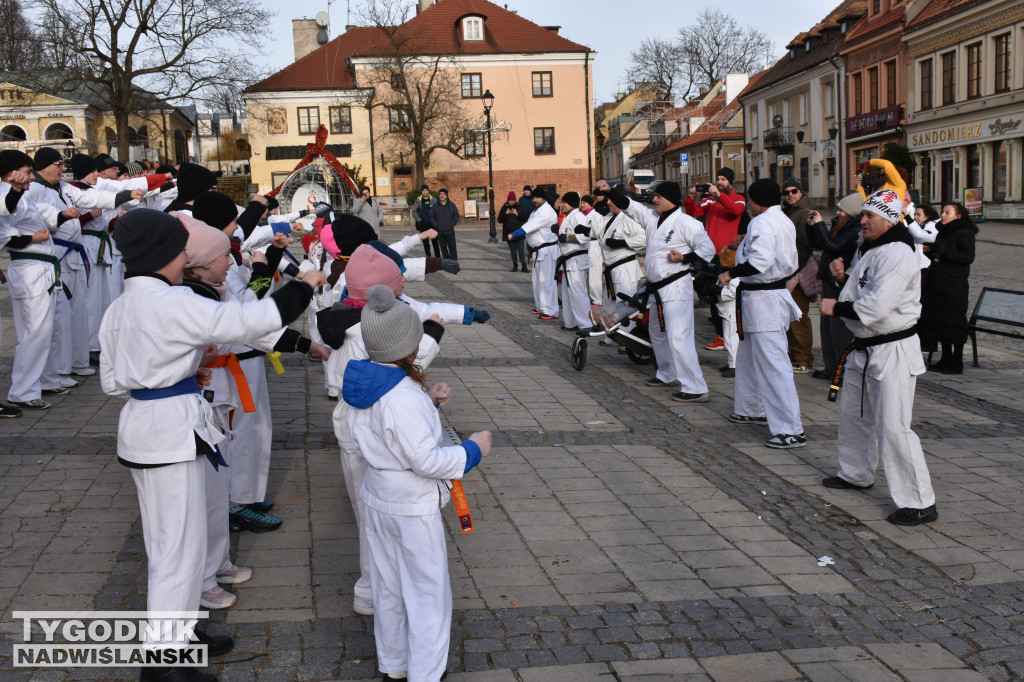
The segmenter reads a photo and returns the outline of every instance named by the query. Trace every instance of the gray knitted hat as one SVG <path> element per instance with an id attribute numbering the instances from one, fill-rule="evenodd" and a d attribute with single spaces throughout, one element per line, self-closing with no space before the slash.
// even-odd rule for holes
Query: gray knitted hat
<path id="1" fill-rule="evenodd" d="M 362 339 L 371 361 L 383 363 L 392 362 L 408 357 L 417 350 L 423 335 L 423 327 L 418 315 L 410 306 L 397 300 L 391 289 L 381 283 L 369 288 L 366 305 L 363 309 L 360 322 Z"/>

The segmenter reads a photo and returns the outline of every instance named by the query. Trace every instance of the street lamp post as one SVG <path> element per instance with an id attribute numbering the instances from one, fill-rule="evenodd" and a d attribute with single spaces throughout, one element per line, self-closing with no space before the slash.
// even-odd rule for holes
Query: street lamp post
<path id="1" fill-rule="evenodd" d="M 492 151 L 491 152 L 492 126 L 490 113 L 494 101 L 494 97 L 488 89 L 482 96 L 486 121 L 488 166 L 488 187 L 489 209 L 489 243 L 497 243 L 496 234 L 496 222 L 494 197 Z"/>

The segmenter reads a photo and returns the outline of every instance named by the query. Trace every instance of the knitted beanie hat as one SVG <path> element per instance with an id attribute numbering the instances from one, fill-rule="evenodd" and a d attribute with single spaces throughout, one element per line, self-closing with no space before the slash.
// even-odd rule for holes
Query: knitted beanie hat
<path id="1" fill-rule="evenodd" d="M 716 177 L 725 177 L 728 181 L 731 184 L 735 182 L 735 173 L 733 169 L 728 167 L 724 167 L 718 170 Z"/>
<path id="2" fill-rule="evenodd" d="M 117 163 L 109 154 L 101 153 L 96 156 L 95 158 L 97 165 L 97 170 L 101 172 L 110 168 L 116 167 Z"/>
<path id="3" fill-rule="evenodd" d="M 77 180 L 81 180 L 93 172 L 97 171 L 97 165 L 95 160 L 88 155 L 79 153 L 72 156 L 70 160 L 70 164 L 74 178 Z"/>
<path id="4" fill-rule="evenodd" d="M 4 176 L 13 171 L 22 169 L 27 166 L 30 168 L 33 166 L 33 159 L 23 152 L 12 149 L 0 150 L 0 176 Z"/>
<path id="5" fill-rule="evenodd" d="M 127 213 L 116 221 L 113 237 L 122 257 L 127 273 L 152 273 L 170 263 L 185 249 L 189 235 L 179 218 L 166 213 L 152 209 L 138 208 Z"/>
<path id="6" fill-rule="evenodd" d="M 223 230 L 239 217 L 238 210 L 233 200 L 228 196 L 218 192 L 205 192 L 194 197 L 192 212 L 195 218 L 217 229 Z"/>
<path id="7" fill-rule="evenodd" d="M 169 214 L 180 219 L 188 232 L 188 240 L 185 248 L 186 254 L 186 267 L 203 267 L 230 251 L 230 240 L 225 233 L 201 221 L 189 216 L 185 213 L 176 211 Z"/>
<path id="8" fill-rule="evenodd" d="M 861 212 L 865 211 L 877 214 L 894 225 L 900 222 L 900 217 L 903 210 L 903 203 L 896 192 L 889 190 L 881 190 L 868 197 L 861 208 Z"/>
<path id="9" fill-rule="evenodd" d="M 129 175 L 133 176 L 133 177 L 141 175 L 144 173 L 144 169 L 142 165 L 137 162 L 131 161 L 126 164 L 128 171 Z"/>
<path id="10" fill-rule="evenodd" d="M 360 318 L 360 329 L 363 342 L 371 361 L 382 363 L 398 361 L 416 352 L 423 335 L 423 327 L 418 315 L 410 306 L 397 300 L 392 290 L 380 283 L 370 288 L 367 294 L 366 303 Z"/>
<path id="11" fill-rule="evenodd" d="M 393 293 L 397 293 L 402 287 L 402 275 L 397 265 L 389 258 L 371 246 L 365 244 L 358 247 L 352 255 L 345 270 L 346 286 L 349 298 L 358 301 L 367 301 L 368 292 L 374 285 L 382 284 L 389 288 Z"/>
<path id="12" fill-rule="evenodd" d="M 52 147 L 42 147 L 36 151 L 34 158 L 34 169 L 37 171 L 42 170 L 57 162 L 61 161 L 63 158 L 62 154 Z"/>
<path id="13" fill-rule="evenodd" d="M 664 181 L 658 184 L 654 192 L 670 203 L 676 206 L 680 205 L 682 201 L 682 193 L 679 183 L 672 181 Z"/>
<path id="14" fill-rule="evenodd" d="M 217 179 L 213 172 L 202 166 L 186 162 L 181 164 L 178 171 L 178 200 L 186 203 L 195 199 L 201 194 L 210 190 L 217 185 Z"/>
<path id="15" fill-rule="evenodd" d="M 848 215 L 851 216 L 859 216 L 864 199 L 861 194 L 855 192 L 845 197 L 837 203 L 837 207 Z"/>
<path id="16" fill-rule="evenodd" d="M 775 180 L 768 178 L 760 178 L 749 185 L 747 192 L 747 197 L 752 201 L 761 207 L 766 208 L 779 205 L 781 198 L 781 189 Z"/>
<path id="17" fill-rule="evenodd" d="M 580 202 L 580 196 L 576 191 L 565 192 L 561 198 L 562 202 L 574 208 L 579 208 Z"/>

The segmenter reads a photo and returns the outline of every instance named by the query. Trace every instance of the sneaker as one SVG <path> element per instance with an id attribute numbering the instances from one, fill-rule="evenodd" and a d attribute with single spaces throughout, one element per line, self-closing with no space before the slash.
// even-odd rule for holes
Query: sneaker
<path id="1" fill-rule="evenodd" d="M 812 372 L 812 368 L 801 365 L 793 365 L 792 368 L 794 374 L 807 374 Z"/>
<path id="2" fill-rule="evenodd" d="M 29 401 L 11 401 L 10 404 L 15 407 L 24 409 L 41 410 L 48 409 L 53 405 L 50 403 L 37 398 Z"/>
<path id="3" fill-rule="evenodd" d="M 72 370 L 72 375 L 79 376 L 91 376 L 96 374 L 96 370 L 89 367 L 83 368 L 77 368 Z"/>
<path id="4" fill-rule="evenodd" d="M 817 379 L 827 380 L 831 380 L 832 375 L 824 370 L 814 370 L 812 374 L 812 378 Z"/>
<path id="5" fill-rule="evenodd" d="M 723 378 L 735 378 L 735 368 L 727 368 L 720 370 L 720 373 Z"/>
<path id="6" fill-rule="evenodd" d="M 61 388 L 71 389 L 79 386 L 79 382 L 73 379 L 68 375 L 61 375 L 59 378 L 59 383 Z"/>
<path id="7" fill-rule="evenodd" d="M 601 304 L 592 302 L 590 305 L 591 305 L 591 308 L 600 308 L 601 306 Z"/>
<path id="8" fill-rule="evenodd" d="M 219 586 L 215 586 L 209 590 L 204 591 L 201 596 L 200 604 L 203 608 L 214 609 L 225 609 L 234 605 L 237 601 L 237 597 Z"/>
<path id="9" fill-rule="evenodd" d="M 50 389 L 42 389 L 41 393 L 44 395 L 59 396 L 66 395 L 71 392 L 69 387 L 60 386 L 60 388 Z"/>
<path id="10" fill-rule="evenodd" d="M 935 521 L 938 517 L 936 506 L 934 504 L 924 509 L 901 508 L 891 514 L 887 518 L 888 521 L 896 525 L 907 526 L 914 526 Z"/>
<path id="11" fill-rule="evenodd" d="M 706 392 L 701 394 L 693 394 L 682 392 L 672 393 L 672 399 L 681 402 L 704 403 L 709 402 L 709 393 Z"/>
<path id="12" fill-rule="evenodd" d="M 227 584 L 236 584 L 243 583 L 251 579 L 253 572 L 251 568 L 238 566 L 233 565 L 230 569 L 216 574 L 216 579 L 218 583 Z"/>
<path id="13" fill-rule="evenodd" d="M 374 615 L 374 611 L 372 603 L 363 602 L 357 598 L 354 599 L 352 608 L 354 612 L 361 615 L 370 616 Z"/>
<path id="14" fill-rule="evenodd" d="M 725 344 L 723 339 L 721 335 L 716 335 L 715 339 L 709 343 L 705 345 L 705 348 L 709 350 L 725 350 Z"/>
<path id="15" fill-rule="evenodd" d="M 89 355 L 90 357 L 90 365 L 97 366 L 100 364 L 100 351 L 90 351 Z"/>
<path id="16" fill-rule="evenodd" d="M 22 416 L 22 410 L 0 403 L 0 418 L 16 418 Z"/>
<path id="17" fill-rule="evenodd" d="M 578 331 L 580 327 L 576 326 L 570 327 L 563 325 L 559 328 L 563 331 Z"/>
<path id="18" fill-rule="evenodd" d="M 645 381 L 645 385 L 651 387 L 665 387 L 670 385 L 670 383 L 662 381 L 656 376 L 652 378 Z"/>
<path id="19" fill-rule="evenodd" d="M 534 309 L 532 309 L 531 312 L 534 315 L 540 315 L 542 314 L 540 310 Z"/>
<path id="20" fill-rule="evenodd" d="M 232 638 L 228 636 L 209 635 L 204 631 L 197 629 L 194 632 L 198 644 L 206 644 L 208 648 L 208 656 L 213 657 L 218 656 L 222 656 L 232 651 L 234 647 L 234 643 Z"/>
<path id="21" fill-rule="evenodd" d="M 254 511 L 262 513 L 268 512 L 272 510 L 274 506 L 274 501 L 272 500 L 266 499 L 261 502 L 251 503 L 246 506 Z"/>
<path id="22" fill-rule="evenodd" d="M 806 437 L 804 433 L 799 434 L 778 434 L 766 441 L 765 445 L 770 448 L 777 449 L 788 449 L 804 447 L 806 444 Z"/>
<path id="23" fill-rule="evenodd" d="M 528 268 L 524 266 L 521 271 L 521 272 L 525 274 L 529 274 L 530 272 L 529 268 Z"/>
<path id="24" fill-rule="evenodd" d="M 237 511 L 229 513 L 229 520 L 232 530 L 245 530 L 255 532 L 264 532 L 276 530 L 282 525 L 282 520 L 264 513 L 254 511 L 248 507 L 244 507 Z"/>
<path id="25" fill-rule="evenodd" d="M 558 319 L 557 318 L 556 316 L 544 314 L 539 315 L 539 319 L 547 321 L 554 320 Z"/>
<path id="26" fill-rule="evenodd" d="M 766 416 L 749 416 L 732 413 L 726 418 L 731 422 L 738 424 L 748 424 L 767 425 L 768 423 Z"/>
<path id="27" fill-rule="evenodd" d="M 837 476 L 833 476 L 822 479 L 821 484 L 827 488 L 836 489 L 845 489 L 866 490 L 873 487 L 873 483 L 866 485 L 858 485 L 845 480 Z"/>
<path id="28" fill-rule="evenodd" d="M 613 341 L 612 341 L 606 337 L 599 341 L 599 345 L 604 346 L 611 346 L 615 345 Z"/>

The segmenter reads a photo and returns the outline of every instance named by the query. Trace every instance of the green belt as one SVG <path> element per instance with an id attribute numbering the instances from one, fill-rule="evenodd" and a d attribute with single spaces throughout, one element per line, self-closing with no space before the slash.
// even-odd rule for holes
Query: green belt
<path id="1" fill-rule="evenodd" d="M 108 234 L 105 230 L 94 230 L 82 229 L 81 231 L 84 236 L 89 236 L 94 237 L 100 240 L 100 245 L 97 260 L 97 264 L 102 265 L 108 265 L 104 260 L 104 256 L 108 245 L 110 245 L 110 238 Z"/>
<path id="2" fill-rule="evenodd" d="M 50 263 L 54 267 L 55 275 L 55 282 L 47 292 L 50 295 L 59 282 L 67 299 L 71 299 L 72 295 L 66 284 L 60 281 L 61 268 L 60 262 L 55 256 L 29 252 L 11 251 L 10 256 L 11 260 L 33 260 Z"/>

